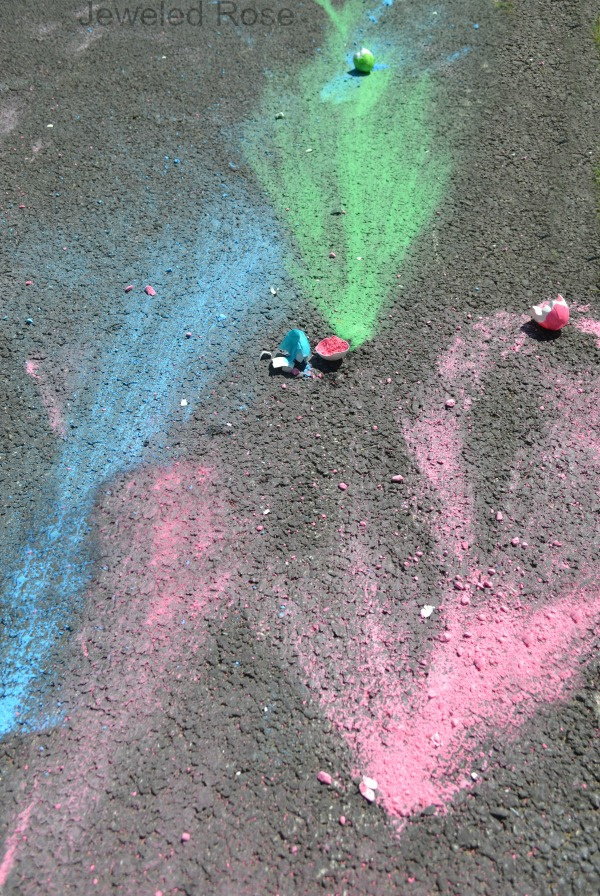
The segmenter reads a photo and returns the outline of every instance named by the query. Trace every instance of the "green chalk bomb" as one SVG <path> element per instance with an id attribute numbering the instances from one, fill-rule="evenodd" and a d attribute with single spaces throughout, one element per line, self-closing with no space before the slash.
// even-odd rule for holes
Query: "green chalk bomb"
<path id="1" fill-rule="evenodd" d="M 368 73 L 374 68 L 375 60 L 373 53 L 366 48 L 362 48 L 361 50 L 356 52 L 353 57 L 353 62 L 356 70 L 361 72 Z"/>

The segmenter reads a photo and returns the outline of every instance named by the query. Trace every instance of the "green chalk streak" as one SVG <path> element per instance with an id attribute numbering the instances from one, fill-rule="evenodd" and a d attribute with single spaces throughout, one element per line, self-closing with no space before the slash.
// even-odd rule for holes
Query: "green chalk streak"
<path id="1" fill-rule="evenodd" d="M 249 162 L 294 240 L 287 268 L 336 334 L 351 342 L 353 349 L 374 335 L 378 317 L 410 245 L 422 231 L 443 194 L 449 165 L 440 152 L 434 152 L 431 122 L 434 87 L 428 76 L 401 80 L 392 67 L 357 78 L 349 76 L 346 61 L 352 49 L 352 34 L 361 18 L 362 3 L 351 2 L 336 10 L 328 0 L 316 0 L 329 16 L 333 26 L 323 52 L 296 75 L 278 78 L 278 84 L 266 91 L 260 126 L 248 127 L 246 137 Z M 283 107 L 287 117 L 276 121 L 274 114 Z M 377 63 L 394 63 L 375 54 Z M 346 215 L 331 214 L 344 208 Z M 334 250 L 336 259 L 327 257 Z"/>

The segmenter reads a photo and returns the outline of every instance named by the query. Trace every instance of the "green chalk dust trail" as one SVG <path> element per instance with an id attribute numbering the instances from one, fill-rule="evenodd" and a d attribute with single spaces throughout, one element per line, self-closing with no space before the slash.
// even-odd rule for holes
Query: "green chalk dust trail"
<path id="1" fill-rule="evenodd" d="M 245 135 L 249 163 L 291 235 L 288 270 L 337 336 L 351 341 L 353 349 L 374 335 L 378 319 L 409 246 L 422 231 L 442 197 L 448 173 L 448 161 L 435 145 L 431 118 L 434 106 L 434 86 L 427 73 L 410 77 L 395 70 L 401 49 L 372 46 L 378 66 L 370 75 L 358 76 L 349 73 L 357 28 L 364 24 L 364 5 L 354 0 L 337 9 L 327 0 L 316 0 L 332 21 L 322 53 L 299 72 L 275 77 L 263 100 L 260 122 L 248 127 Z M 285 111 L 284 119 L 274 119 L 279 110 Z"/>

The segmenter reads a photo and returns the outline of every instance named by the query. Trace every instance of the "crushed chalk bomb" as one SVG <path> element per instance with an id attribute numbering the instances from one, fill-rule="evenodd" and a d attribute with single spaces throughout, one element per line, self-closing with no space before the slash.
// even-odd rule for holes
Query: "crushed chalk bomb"
<path id="1" fill-rule="evenodd" d="M 557 331 L 563 328 L 569 322 L 569 308 L 565 300 L 559 293 L 556 299 L 549 299 L 537 306 L 532 306 L 530 312 L 533 319 L 539 326 L 552 331 Z"/>

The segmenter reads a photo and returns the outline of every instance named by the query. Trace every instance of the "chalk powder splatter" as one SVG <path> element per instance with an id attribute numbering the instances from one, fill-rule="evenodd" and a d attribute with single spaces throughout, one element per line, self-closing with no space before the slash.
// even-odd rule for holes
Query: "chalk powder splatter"
<path id="1" fill-rule="evenodd" d="M 382 803 L 393 817 L 409 816 L 429 805 L 445 806 L 459 789 L 470 785 L 470 763 L 493 734 L 502 730 L 504 738 L 532 715 L 539 704 L 560 699 L 576 684 L 581 658 L 588 650 L 600 613 L 600 569 L 587 569 L 565 593 L 560 581 L 568 547 L 554 544 L 544 573 L 550 578 L 550 597 L 563 596 L 542 607 L 529 606 L 515 569 L 503 576 L 500 590 L 478 566 L 471 549 L 477 526 L 472 493 L 461 458 L 464 427 L 445 410 L 446 393 L 436 381 L 432 383 L 426 408 L 416 423 L 400 417 L 401 428 L 423 474 L 422 497 L 433 488 L 445 507 L 439 524 L 433 526 L 441 563 L 443 548 L 468 565 L 469 574 L 443 585 L 438 600 L 436 640 L 428 656 L 421 660 L 427 670 L 414 686 L 409 678 L 407 634 L 396 625 L 386 625 L 381 614 L 385 599 L 373 580 L 365 580 L 359 637 L 349 638 L 350 655 L 336 657 L 339 671 L 334 681 L 320 659 L 312 654 L 305 637 L 296 638 L 304 667 L 317 688 L 324 708 L 355 752 L 361 773 L 366 771 L 378 780 Z M 600 473 L 600 390 L 597 380 L 583 395 L 560 374 L 541 371 L 540 381 L 552 382 L 560 401 L 556 421 L 549 427 L 542 456 L 548 463 L 559 464 L 566 449 L 557 446 L 577 443 L 579 475 L 585 476 L 591 468 Z M 460 405 L 468 409 L 483 388 L 483 375 L 490 372 L 490 357 L 520 350 L 519 319 L 500 313 L 474 327 L 468 344 L 458 337 L 439 362 L 445 388 L 451 387 Z M 521 535 L 533 543 L 542 521 L 535 511 Z M 560 528 L 560 510 L 545 505 L 544 514 Z M 517 458 L 513 480 L 528 459 L 522 452 Z M 491 566 L 503 564 L 503 557 L 494 553 L 489 560 Z M 367 575 L 366 564 L 358 564 L 355 573 Z M 488 342 L 479 342 L 482 335 L 492 340 L 493 353 Z M 469 381 L 469 391 L 459 385 Z"/>

